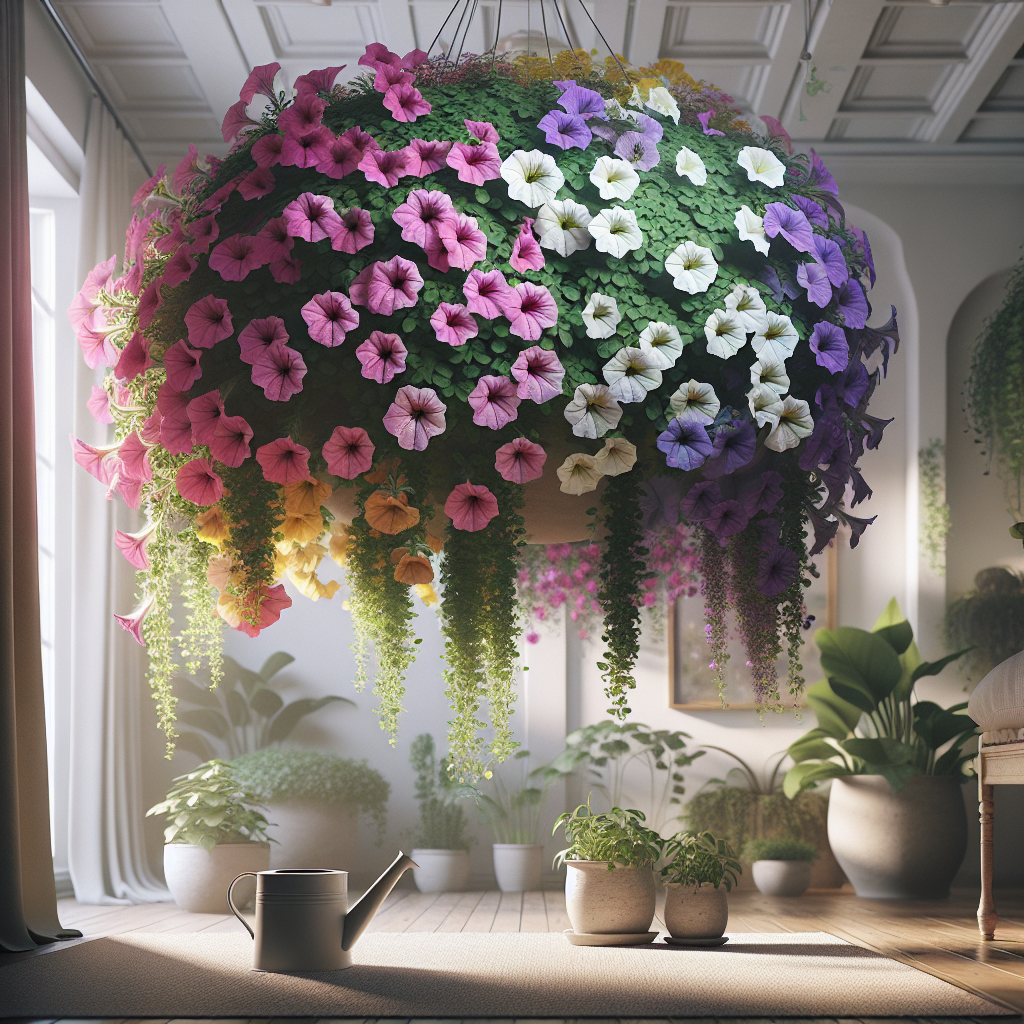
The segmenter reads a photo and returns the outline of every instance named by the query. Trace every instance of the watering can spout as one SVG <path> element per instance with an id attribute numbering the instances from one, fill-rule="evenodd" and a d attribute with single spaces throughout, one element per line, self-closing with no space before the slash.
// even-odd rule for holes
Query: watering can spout
<path id="1" fill-rule="evenodd" d="M 352 948 L 380 907 L 406 870 L 418 866 L 410 857 L 400 852 L 396 859 L 346 914 L 344 922 L 342 940 L 342 949 L 347 952 Z"/>

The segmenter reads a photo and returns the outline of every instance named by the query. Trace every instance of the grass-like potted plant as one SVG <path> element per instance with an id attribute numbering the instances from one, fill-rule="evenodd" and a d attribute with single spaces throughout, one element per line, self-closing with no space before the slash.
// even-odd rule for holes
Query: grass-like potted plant
<path id="1" fill-rule="evenodd" d="M 776 838 L 750 840 L 743 849 L 743 856 L 750 862 L 753 879 L 759 891 L 764 895 L 791 897 L 804 895 L 810 883 L 812 863 L 818 855 L 815 847 L 797 839 Z"/>
<path id="2" fill-rule="evenodd" d="M 166 882 L 176 903 L 188 912 L 223 913 L 227 911 L 226 890 L 231 881 L 243 872 L 265 870 L 269 867 L 270 847 L 266 833 L 269 823 L 259 809 L 261 805 L 257 797 L 242 786 L 235 777 L 233 766 L 223 761 L 213 760 L 174 780 L 165 800 L 150 809 L 146 815 L 161 814 L 167 816 L 168 826 L 165 831 L 164 866 Z M 255 892 L 255 884 L 250 882 L 247 896 L 245 883 L 240 883 L 235 900 L 243 907 Z"/>
<path id="3" fill-rule="evenodd" d="M 364 761 L 356 761 L 322 751 L 266 748 L 240 756 L 234 762 L 238 782 L 268 806 L 268 813 L 274 822 L 268 833 L 276 842 L 271 851 L 271 868 L 326 868 L 354 871 L 360 816 L 366 814 L 376 823 L 378 842 L 382 835 L 390 786 L 381 775 Z"/>
<path id="4" fill-rule="evenodd" d="M 649 942 L 655 937 L 650 928 L 654 916 L 656 895 L 653 867 L 662 852 L 662 838 L 644 825 L 645 817 L 639 810 L 613 807 L 608 813 L 593 813 L 588 803 L 560 815 L 553 830 L 563 829 L 570 846 L 556 854 L 556 864 L 566 866 L 566 909 L 572 928 L 569 940 L 582 944 L 623 944 Z"/>
<path id="5" fill-rule="evenodd" d="M 725 839 L 717 839 L 709 832 L 698 833 L 688 831 L 679 833 L 664 843 L 664 851 L 666 858 L 661 874 L 666 890 L 664 922 L 671 938 L 683 944 L 700 945 L 716 945 L 725 941 L 723 937 L 728 920 L 728 892 L 736 883 L 742 868 L 731 845 Z"/>
<path id="6" fill-rule="evenodd" d="M 455 783 L 450 776 L 447 758 L 437 759 L 433 737 L 429 734 L 421 734 L 414 741 L 411 748 L 410 761 L 416 773 L 415 793 L 421 811 L 411 856 L 417 865 L 413 871 L 415 883 L 421 892 L 444 892 L 462 890 L 468 880 L 470 867 L 469 852 L 471 840 L 467 833 L 467 819 L 457 801 L 474 794 L 472 787 Z"/>

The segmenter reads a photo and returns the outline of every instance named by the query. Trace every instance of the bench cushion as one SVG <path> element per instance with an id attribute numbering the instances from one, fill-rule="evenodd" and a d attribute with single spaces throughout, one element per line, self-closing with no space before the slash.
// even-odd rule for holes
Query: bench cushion
<path id="1" fill-rule="evenodd" d="M 978 684 L 968 701 L 968 713 L 983 731 L 991 731 L 1024 728 L 1024 651 L 1011 657 L 993 668 Z"/>

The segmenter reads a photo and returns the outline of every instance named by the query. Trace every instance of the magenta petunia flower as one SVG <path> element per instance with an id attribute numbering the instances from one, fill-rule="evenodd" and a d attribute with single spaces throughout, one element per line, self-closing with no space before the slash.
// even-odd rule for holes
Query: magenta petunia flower
<path id="1" fill-rule="evenodd" d="M 285 139 L 283 134 L 272 133 L 262 136 L 252 146 L 251 155 L 259 168 L 269 168 L 280 163 Z"/>
<path id="2" fill-rule="evenodd" d="M 513 483 L 522 484 L 541 477 L 547 456 L 543 448 L 538 444 L 523 437 L 519 437 L 497 449 L 495 463 L 495 467 L 503 479 Z"/>
<path id="3" fill-rule="evenodd" d="M 209 445 L 212 458 L 232 468 L 238 468 L 250 455 L 250 442 L 254 433 L 242 415 L 221 416 L 216 425 L 213 438 Z"/>
<path id="4" fill-rule="evenodd" d="M 301 278 L 301 261 L 289 255 L 273 261 L 268 265 L 272 276 L 277 283 L 284 284 L 296 284 Z"/>
<path id="5" fill-rule="evenodd" d="M 164 354 L 164 363 L 167 375 L 167 382 L 176 391 L 187 392 L 202 375 L 200 364 L 201 351 L 190 347 L 183 338 L 170 347 Z"/>
<path id="6" fill-rule="evenodd" d="M 327 147 L 327 154 L 317 165 L 317 170 L 335 179 L 339 179 L 357 169 L 359 162 L 362 158 L 363 152 L 347 136 L 343 135 L 333 139 Z"/>
<path id="7" fill-rule="evenodd" d="M 417 118 L 430 113 L 432 108 L 430 103 L 424 99 L 420 91 L 410 84 L 398 84 L 387 89 L 383 99 L 383 105 L 392 112 L 394 119 L 400 122 L 415 122 Z"/>
<path id="8" fill-rule="evenodd" d="M 361 375 L 366 378 L 374 380 L 378 383 L 388 383 L 396 374 L 404 371 L 406 367 L 407 348 L 398 335 L 375 330 L 356 348 L 356 355 L 362 366 Z"/>
<path id="9" fill-rule="evenodd" d="M 396 255 L 390 261 L 374 263 L 367 289 L 368 308 L 375 314 L 390 315 L 396 310 L 413 306 L 418 302 L 418 292 L 422 289 L 424 282 L 414 263 Z"/>
<path id="10" fill-rule="evenodd" d="M 223 204 L 236 188 L 239 178 L 233 178 L 201 203 L 201 209 L 210 212 L 217 213 Z"/>
<path id="11" fill-rule="evenodd" d="M 223 481 L 216 472 L 210 459 L 201 458 L 191 460 L 180 467 L 176 475 L 175 488 L 182 497 L 198 506 L 210 506 L 219 501 L 223 494 Z"/>
<path id="12" fill-rule="evenodd" d="M 353 254 L 373 241 L 375 233 L 370 214 L 366 211 L 353 206 L 340 216 L 341 226 L 331 237 L 331 245 L 334 250 Z"/>
<path id="13" fill-rule="evenodd" d="M 493 518 L 498 514 L 499 508 L 496 498 L 488 488 L 482 485 L 476 485 L 468 482 L 457 485 L 448 496 L 444 508 L 445 513 L 451 520 L 453 526 L 457 529 L 469 532 L 474 532 L 484 529 Z"/>
<path id="14" fill-rule="evenodd" d="M 403 449 L 421 451 L 425 449 L 431 437 L 443 432 L 446 428 L 445 413 L 447 408 L 432 388 L 418 388 L 408 385 L 399 389 L 395 399 L 383 419 L 384 427 L 398 439 L 398 443 Z"/>
<path id="15" fill-rule="evenodd" d="M 272 317 L 252 320 L 239 334 L 240 355 L 241 361 L 253 365 L 264 350 L 276 342 L 287 344 L 289 336 L 285 328 L 284 322 L 280 317 Z"/>
<path id="16" fill-rule="evenodd" d="M 371 277 L 376 266 L 375 263 L 368 266 L 358 273 L 349 286 L 349 299 L 354 305 L 369 306 L 368 290 Z"/>
<path id="17" fill-rule="evenodd" d="M 249 75 L 240 92 L 239 99 L 249 105 L 256 94 L 261 94 L 272 100 L 276 98 L 274 88 L 274 80 L 281 67 L 279 63 L 275 62 L 254 68 Z"/>
<path id="18" fill-rule="evenodd" d="M 437 232 L 436 228 L 432 227 L 428 229 L 424 248 L 429 266 L 442 272 L 447 272 L 450 268 L 449 256 L 448 251 Z"/>
<path id="19" fill-rule="evenodd" d="M 402 67 L 400 63 L 396 64 L 378 62 L 375 66 L 374 89 L 379 92 L 385 93 L 394 86 L 403 84 L 410 85 L 415 81 L 415 76 Z"/>
<path id="20" fill-rule="evenodd" d="M 190 256 L 187 247 L 181 247 L 165 265 L 162 277 L 163 285 L 173 287 L 186 281 L 198 266 L 198 258 Z"/>
<path id="21" fill-rule="evenodd" d="M 134 332 L 125 347 L 121 352 L 114 369 L 114 375 L 118 380 L 130 381 L 135 379 L 154 364 L 150 356 L 150 342 L 140 332 Z"/>
<path id="22" fill-rule="evenodd" d="M 315 168 L 328 158 L 334 137 L 327 128 L 320 127 L 304 135 L 297 137 L 290 135 L 285 136 L 280 161 L 281 166 L 295 166 L 301 168 Z"/>
<path id="23" fill-rule="evenodd" d="M 334 235 L 341 228 L 341 220 L 334 208 L 333 200 L 329 197 L 307 192 L 285 206 L 283 213 L 285 225 L 290 235 L 312 242 L 316 242 Z"/>
<path id="24" fill-rule="evenodd" d="M 172 179 L 172 186 L 175 193 L 182 195 L 184 191 L 195 179 L 203 176 L 208 170 L 207 162 L 200 159 L 196 145 L 191 142 L 187 153 L 175 168 Z"/>
<path id="25" fill-rule="evenodd" d="M 191 424 L 187 414 L 188 394 L 175 390 L 166 381 L 158 391 L 157 410 L 160 416 L 159 431 L 159 441 L 171 454 L 180 454 L 191 452 L 194 446 Z"/>
<path id="26" fill-rule="evenodd" d="M 503 376 L 486 375 L 481 377 L 468 398 L 469 405 L 474 409 L 473 422 L 479 426 L 485 426 L 495 430 L 500 429 L 513 420 L 517 418 L 520 399 L 517 394 L 516 384 L 511 380 Z"/>
<path id="27" fill-rule="evenodd" d="M 242 179 L 238 187 L 238 191 L 246 201 L 263 197 L 273 191 L 277 180 L 268 168 L 257 167 Z"/>
<path id="28" fill-rule="evenodd" d="M 467 301 L 467 307 L 470 312 L 478 314 L 488 319 L 493 319 L 503 314 L 505 301 L 511 289 L 501 271 L 496 269 L 486 272 L 474 268 L 469 272 L 463 288 Z"/>
<path id="29" fill-rule="evenodd" d="M 137 311 L 138 327 L 144 331 L 149 327 L 156 311 L 163 302 L 161 293 L 163 282 L 161 278 L 155 278 L 144 290 L 141 295 Z"/>
<path id="30" fill-rule="evenodd" d="M 210 268 L 218 272 L 225 281 L 241 281 L 254 269 L 264 265 L 262 244 L 255 236 L 241 235 L 232 235 L 221 242 L 210 252 L 209 263 Z"/>
<path id="31" fill-rule="evenodd" d="M 192 427 L 193 437 L 195 444 L 210 445 L 217 425 L 224 415 L 224 406 L 221 400 L 219 389 L 215 389 L 190 401 L 186 409 Z"/>
<path id="32" fill-rule="evenodd" d="M 368 150 L 380 150 L 381 146 L 372 135 L 364 131 L 358 126 L 353 126 L 345 131 L 340 138 L 344 138 L 353 146 L 354 146 L 360 155 L 360 159 Z"/>
<path id="33" fill-rule="evenodd" d="M 514 270 L 521 273 L 530 270 L 541 270 L 545 265 L 545 258 L 538 242 L 533 233 L 532 228 L 534 222 L 533 218 L 525 218 L 513 247 L 509 262 Z"/>
<path id="34" fill-rule="evenodd" d="M 184 318 L 188 331 L 188 340 L 192 346 L 206 349 L 210 348 L 233 333 L 231 312 L 226 301 L 211 294 L 194 303 L 186 313 Z"/>
<path id="35" fill-rule="evenodd" d="M 228 108 L 221 125 L 222 137 L 225 142 L 231 144 L 241 134 L 253 131 L 262 127 L 261 123 L 254 120 L 247 115 L 246 109 L 248 105 L 245 101 L 239 100 Z"/>
<path id="36" fill-rule="evenodd" d="M 474 263 L 486 259 L 487 243 L 486 235 L 480 230 L 476 219 L 457 212 L 454 216 L 440 222 L 436 228 L 438 236 L 447 251 L 450 265 L 468 271 Z"/>
<path id="37" fill-rule="evenodd" d="M 501 160 L 497 148 L 493 143 L 485 142 L 477 145 L 461 143 L 454 143 L 447 157 L 447 164 L 457 171 L 460 180 L 479 186 L 483 185 L 486 181 L 500 178 Z"/>
<path id="38" fill-rule="evenodd" d="M 291 105 L 287 107 L 278 115 L 277 126 L 289 136 L 297 138 L 308 134 L 320 128 L 322 123 L 323 114 L 327 106 L 326 101 L 317 96 L 315 92 L 305 92 L 296 97 Z"/>
<path id="39" fill-rule="evenodd" d="M 815 325 L 809 340 L 809 344 L 818 364 L 834 374 L 845 370 L 849 362 L 849 346 L 845 333 L 841 327 L 826 321 L 821 321 Z"/>
<path id="40" fill-rule="evenodd" d="M 364 428 L 337 426 L 321 450 L 329 472 L 345 479 L 353 479 L 371 469 L 375 447 Z"/>
<path id="41" fill-rule="evenodd" d="M 358 165 L 358 169 L 362 170 L 367 180 L 375 182 L 388 188 L 394 187 L 398 182 L 400 178 L 409 174 L 408 165 L 408 158 L 404 149 L 390 151 L 378 149 L 366 151 Z"/>
<path id="42" fill-rule="evenodd" d="M 715 116 L 714 108 L 707 111 L 699 114 L 698 113 L 697 117 L 702 126 L 704 135 L 711 136 L 724 136 L 725 133 L 709 127 L 710 119 Z"/>
<path id="43" fill-rule="evenodd" d="M 478 334 L 478 326 L 475 320 L 464 305 L 442 302 L 429 320 L 439 340 L 456 348 Z"/>
<path id="44" fill-rule="evenodd" d="M 500 136 L 492 123 L 488 122 L 474 121 L 468 119 L 464 119 L 464 123 L 467 130 L 470 134 L 483 143 L 497 144 L 500 140 Z"/>
<path id="45" fill-rule="evenodd" d="M 445 192 L 416 189 L 410 192 L 405 202 L 398 206 L 391 217 L 402 230 L 402 239 L 411 242 L 425 249 L 430 231 L 435 229 L 444 221 L 455 216 L 455 211 L 451 199 Z"/>
<path id="46" fill-rule="evenodd" d="M 445 141 L 413 139 L 405 149 L 408 166 L 408 173 L 417 177 L 421 177 L 439 170 L 445 166 L 447 156 L 453 144 L 449 141 Z"/>
<path id="47" fill-rule="evenodd" d="M 211 214 L 205 217 L 193 221 L 187 225 L 188 232 L 192 239 L 189 249 L 191 254 L 197 254 L 206 253 L 219 236 L 219 227 L 216 221 L 216 215 Z"/>
<path id="48" fill-rule="evenodd" d="M 528 282 L 523 282 L 511 289 L 506 301 L 504 313 L 509 320 L 511 333 L 528 341 L 535 341 L 539 339 L 544 329 L 553 326 L 557 321 L 558 316 L 557 305 L 547 288 Z"/>
<path id="49" fill-rule="evenodd" d="M 284 437 L 262 446 L 256 450 L 256 458 L 263 470 L 264 478 L 270 482 L 286 486 L 309 478 L 308 460 L 310 453 L 308 449 L 296 443 L 289 437 Z"/>
<path id="50" fill-rule="evenodd" d="M 283 343 L 277 342 L 265 349 L 252 366 L 252 382 L 263 388 L 266 397 L 273 401 L 287 401 L 295 394 L 302 390 L 302 379 L 308 370 L 300 354 Z"/>
<path id="51" fill-rule="evenodd" d="M 355 329 L 359 323 L 359 316 L 348 297 L 339 292 L 328 291 L 314 296 L 301 309 L 301 314 L 307 325 L 312 339 L 327 347 L 336 347 L 344 342 L 347 332 Z"/>
<path id="52" fill-rule="evenodd" d="M 816 262 L 799 264 L 796 271 L 796 279 L 799 284 L 806 289 L 808 299 L 820 307 L 825 308 L 832 299 L 832 286 L 829 280 L 826 268 L 822 264 Z"/>
<path id="53" fill-rule="evenodd" d="M 293 85 L 297 95 L 301 96 L 309 94 L 329 93 L 333 90 L 336 78 L 345 65 L 311 71 L 295 79 Z"/>
<path id="54" fill-rule="evenodd" d="M 538 128 L 544 132 L 547 144 L 559 146 L 561 149 L 578 148 L 585 150 L 592 140 L 593 134 L 582 115 L 552 109 L 538 122 Z"/>
<path id="55" fill-rule="evenodd" d="M 512 365 L 511 370 L 512 375 L 518 383 L 517 393 L 520 398 L 542 403 L 562 393 L 562 384 L 565 372 L 555 352 L 537 346 L 533 346 L 522 351 Z"/>
<path id="56" fill-rule="evenodd" d="M 389 50 L 384 43 L 374 42 L 367 46 L 365 52 L 358 60 L 358 65 L 363 66 L 375 67 L 378 62 L 397 65 L 401 63 L 401 57 Z"/>
<path id="57" fill-rule="evenodd" d="M 813 230 L 804 213 L 783 203 L 775 202 L 767 205 L 763 219 L 765 234 L 771 239 L 780 234 L 797 250 L 803 252 L 811 252 L 813 245 Z"/>

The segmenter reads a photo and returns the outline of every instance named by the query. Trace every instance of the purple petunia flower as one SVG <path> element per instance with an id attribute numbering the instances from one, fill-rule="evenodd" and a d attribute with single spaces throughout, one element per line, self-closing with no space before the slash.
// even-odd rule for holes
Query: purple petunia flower
<path id="1" fill-rule="evenodd" d="M 647 115 L 639 113 L 631 113 L 630 118 L 637 126 L 637 130 L 646 138 L 650 141 L 656 144 L 662 141 L 664 134 L 664 129 L 660 122 L 653 118 Z"/>
<path id="2" fill-rule="evenodd" d="M 826 212 L 823 208 L 816 200 L 800 195 L 794 194 L 790 198 L 805 215 L 811 224 L 822 228 L 828 230 L 828 217 Z"/>
<path id="3" fill-rule="evenodd" d="M 707 433 L 706 426 L 698 417 L 685 414 L 672 419 L 665 430 L 657 437 L 657 446 L 666 456 L 666 465 L 686 471 L 697 469 L 703 465 L 713 449 L 713 445 Z"/>
<path id="4" fill-rule="evenodd" d="M 685 497 L 681 499 L 679 507 L 680 514 L 691 523 L 702 523 L 710 516 L 715 506 L 724 501 L 720 486 L 714 481 L 701 481 L 690 488 Z"/>
<path id="5" fill-rule="evenodd" d="M 834 196 L 838 196 L 838 187 L 832 174 L 828 171 L 823 162 L 812 148 L 811 153 L 811 163 L 805 185 L 830 193 Z"/>
<path id="6" fill-rule="evenodd" d="M 866 368 L 860 361 L 851 362 L 841 375 L 836 375 L 833 379 L 837 396 L 846 404 L 854 408 L 858 407 L 864 399 L 870 383 Z"/>
<path id="7" fill-rule="evenodd" d="M 738 497 L 749 517 L 753 517 L 757 512 L 771 512 L 776 506 L 783 496 L 782 477 L 777 471 L 766 471 L 761 473 L 759 477 L 747 480 L 741 485 L 738 491 Z"/>
<path id="8" fill-rule="evenodd" d="M 796 271 L 796 281 L 806 289 L 808 300 L 822 308 L 826 307 L 832 299 L 832 287 L 825 267 L 821 263 L 816 262 L 799 264 Z"/>
<path id="9" fill-rule="evenodd" d="M 845 369 L 849 361 L 849 347 L 844 330 L 836 325 L 822 320 L 815 325 L 809 340 L 810 347 L 818 364 L 833 373 L 838 373 Z"/>
<path id="10" fill-rule="evenodd" d="M 252 366 L 252 382 L 263 388 L 267 398 L 273 401 L 287 401 L 295 394 L 302 390 L 302 379 L 306 373 L 307 368 L 300 354 L 281 342 L 276 342 L 261 352 Z"/>
<path id="11" fill-rule="evenodd" d="M 679 477 L 671 476 L 648 478 L 641 486 L 639 501 L 641 512 L 641 528 L 645 533 L 665 523 L 674 527 L 679 521 L 679 504 L 681 496 L 681 489 Z"/>
<path id="12" fill-rule="evenodd" d="M 808 472 L 831 462 L 836 451 L 841 445 L 843 438 L 841 418 L 837 408 L 833 408 L 817 419 L 813 430 L 799 459 L 800 468 Z"/>
<path id="13" fill-rule="evenodd" d="M 578 86 L 573 82 L 563 92 L 557 102 L 567 113 L 581 116 L 585 119 L 595 116 L 601 119 L 605 119 L 605 111 L 604 98 L 595 91 Z"/>
<path id="14" fill-rule="evenodd" d="M 798 564 L 796 554 L 787 547 L 777 545 L 770 551 L 763 555 L 759 561 L 757 584 L 759 590 L 765 597 L 774 597 L 785 591 L 796 579 Z"/>
<path id="15" fill-rule="evenodd" d="M 697 117 L 701 124 L 705 135 L 712 136 L 724 136 L 725 133 L 709 127 L 709 120 L 716 115 L 713 108 L 703 113 L 698 114 Z"/>
<path id="16" fill-rule="evenodd" d="M 561 149 L 578 148 L 585 150 L 592 140 L 593 134 L 581 115 L 558 110 L 551 110 L 540 120 L 538 127 L 545 132 L 546 141 L 550 144 L 559 146 Z"/>
<path id="17" fill-rule="evenodd" d="M 873 288 L 876 280 L 875 268 L 871 248 L 866 233 L 855 227 L 851 228 L 858 241 L 857 249 L 862 252 L 869 274 L 870 284 Z"/>
<path id="18" fill-rule="evenodd" d="M 869 307 L 862 286 L 855 279 L 850 279 L 840 288 L 836 297 L 839 311 L 843 315 L 846 326 L 857 329 L 864 328 L 869 314 Z"/>
<path id="19" fill-rule="evenodd" d="M 813 232 L 806 216 L 802 211 L 794 209 L 783 203 L 771 203 L 767 205 L 764 217 L 764 228 L 766 236 L 773 238 L 780 234 L 797 250 L 803 252 L 811 252 L 813 244 Z"/>
<path id="20" fill-rule="evenodd" d="M 748 421 L 736 418 L 718 427 L 714 440 L 714 451 L 703 468 L 706 477 L 716 478 L 728 475 L 745 465 L 753 458 L 756 446 L 756 434 L 752 424 Z"/>
<path id="21" fill-rule="evenodd" d="M 704 520 L 703 525 L 714 533 L 720 544 L 724 546 L 729 536 L 739 533 L 747 526 L 749 518 L 740 503 L 732 499 L 728 499 L 714 506 L 709 516 Z"/>
<path id="22" fill-rule="evenodd" d="M 620 136 L 614 148 L 614 154 L 629 163 L 637 170 L 650 170 L 660 162 L 660 154 L 656 144 L 648 136 L 636 131 L 627 131 Z"/>
<path id="23" fill-rule="evenodd" d="M 832 286 L 842 287 L 849 278 L 849 270 L 844 256 L 840 247 L 834 240 L 815 234 L 812 243 L 812 252 L 815 257 L 825 268 Z"/>
<path id="24" fill-rule="evenodd" d="M 764 283 L 771 289 L 773 298 L 776 303 L 781 302 L 783 295 L 782 285 L 777 270 L 770 264 L 765 264 L 757 278 Z"/>

